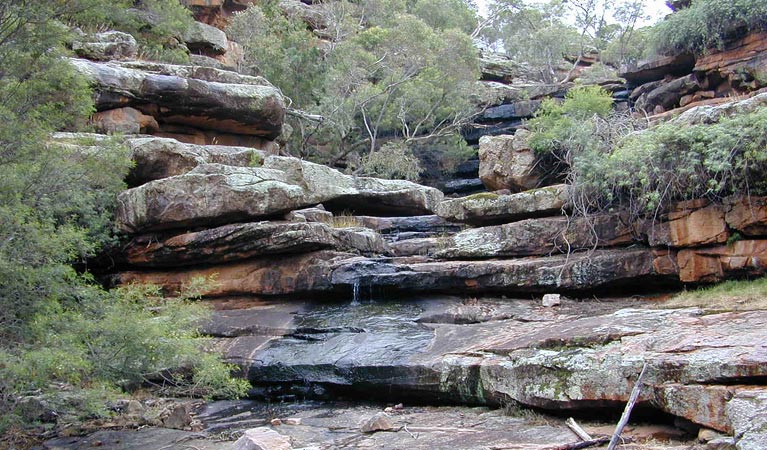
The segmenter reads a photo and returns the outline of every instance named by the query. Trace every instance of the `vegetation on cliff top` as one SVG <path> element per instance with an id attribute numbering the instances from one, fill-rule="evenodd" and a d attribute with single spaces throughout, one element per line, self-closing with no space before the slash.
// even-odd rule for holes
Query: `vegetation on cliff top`
<path id="1" fill-rule="evenodd" d="M 720 48 L 729 40 L 741 37 L 749 32 L 767 30 L 767 0 L 693 0 L 688 8 L 682 9 L 656 25 L 652 31 L 651 41 L 653 49 L 659 54 L 674 54 L 685 52 L 698 54 L 713 48 Z"/>
<path id="2" fill-rule="evenodd" d="M 598 87 L 585 87 L 571 90 L 563 103 L 547 102 L 529 123 L 533 135 L 529 143 L 545 165 L 564 174 L 575 189 L 575 208 L 585 214 L 615 209 L 631 211 L 635 216 L 655 215 L 664 211 L 673 202 L 704 197 L 716 200 L 731 194 L 767 195 L 767 186 L 762 175 L 767 171 L 767 108 L 761 108 L 749 113 L 726 117 L 713 124 L 688 124 L 677 122 L 663 123 L 644 130 L 642 121 L 611 110 L 612 97 Z"/>

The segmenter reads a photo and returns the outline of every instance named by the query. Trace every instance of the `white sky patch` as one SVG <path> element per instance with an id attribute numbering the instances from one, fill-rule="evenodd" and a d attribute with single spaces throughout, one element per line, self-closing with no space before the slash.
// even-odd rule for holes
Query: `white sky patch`
<path id="1" fill-rule="evenodd" d="M 665 3 L 665 0 L 647 0 L 643 3 L 645 4 L 645 13 L 650 16 L 649 20 L 640 22 L 638 26 L 647 26 L 656 23 L 672 12 Z M 477 5 L 480 15 L 486 17 L 488 10 L 488 6 L 489 0 L 475 0 L 475 4 Z"/>

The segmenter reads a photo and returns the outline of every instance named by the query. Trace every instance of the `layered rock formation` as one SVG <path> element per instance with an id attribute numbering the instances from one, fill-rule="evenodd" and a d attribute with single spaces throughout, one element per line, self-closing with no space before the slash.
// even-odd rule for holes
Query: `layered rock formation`
<path id="1" fill-rule="evenodd" d="M 124 245 L 114 257 L 117 283 L 152 282 L 173 294 L 200 276 L 213 281 L 205 295 L 220 308 L 204 332 L 217 337 L 215 344 L 254 383 L 253 395 L 331 398 L 346 393 L 390 399 L 403 395 L 426 401 L 496 405 L 509 401 L 550 410 L 620 409 L 644 363 L 650 368 L 640 405 L 686 419 L 696 424 L 735 435 L 743 449 L 761 439 L 759 424 L 743 418 L 743 411 L 765 409 L 764 312 L 710 312 L 697 309 L 659 310 L 640 302 L 618 301 L 605 307 L 565 300 L 564 307 L 538 308 L 532 302 L 485 298 L 488 293 L 525 298 L 556 292 L 583 298 L 620 292 L 638 294 L 762 273 L 767 270 L 767 199 L 734 197 L 715 205 L 704 201 L 684 202 L 655 222 L 631 223 L 620 213 L 583 218 L 570 216 L 570 188 L 536 171 L 535 158 L 521 136 L 478 137 L 515 128 L 534 113 L 543 98 L 563 96 L 573 83 L 550 85 L 528 83 L 523 68 L 504 61 L 486 59 L 484 89 L 491 95 L 474 138 L 480 143 L 480 161 L 465 172 L 478 175 L 491 192 L 446 199 L 440 191 L 409 182 L 354 177 L 325 166 L 275 154 L 286 111 L 280 91 L 265 80 L 211 67 L 96 60 L 131 56 L 129 39 L 101 36 L 102 47 L 84 39 L 74 66 L 89 78 L 97 93 L 96 128 L 103 132 L 147 133 L 123 137 L 136 163 L 118 200 L 117 225 L 127 236 Z M 689 75 L 689 60 L 666 61 L 634 72 L 632 99 L 660 113 L 728 90 L 711 87 L 717 75 L 731 86 L 746 86 L 728 59 L 696 60 L 696 75 Z M 205 57 L 231 55 L 233 47 L 216 30 L 202 24 L 185 36 L 186 44 Z M 216 26 L 248 1 L 189 1 L 201 18 Z M 745 104 L 693 109 L 679 120 L 702 124 L 764 103 L 758 95 Z M 312 22 L 317 5 L 285 0 L 281 7 Z M 617 98 L 629 97 L 620 80 L 604 79 Z M 395 304 L 377 301 L 393 293 L 405 300 Z M 673 65 L 675 80 L 656 79 Z M 315 302 L 343 298 L 342 305 Z M 445 298 L 445 293 L 473 298 Z M 444 297 L 423 300 L 436 292 Z"/>

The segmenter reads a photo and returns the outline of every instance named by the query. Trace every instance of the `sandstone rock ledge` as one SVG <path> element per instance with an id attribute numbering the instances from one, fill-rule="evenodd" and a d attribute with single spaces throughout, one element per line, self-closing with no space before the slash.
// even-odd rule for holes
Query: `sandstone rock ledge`
<path id="1" fill-rule="evenodd" d="M 89 79 L 97 93 L 96 106 L 99 111 L 133 106 L 154 117 L 160 123 L 187 125 L 193 127 L 243 135 L 253 135 L 273 139 L 281 134 L 285 113 L 284 100 L 279 90 L 262 78 L 247 76 L 212 68 L 140 62 L 96 62 L 72 58 L 71 62 L 77 70 Z"/>
<path id="2" fill-rule="evenodd" d="M 209 296 L 254 295 L 290 295 L 326 292 L 349 293 L 354 285 L 375 287 L 393 291 L 420 292 L 488 292 L 525 293 L 559 291 L 585 291 L 642 284 L 647 289 L 656 289 L 675 284 L 677 277 L 673 254 L 645 249 L 633 250 L 603 250 L 567 255 L 522 259 L 477 261 L 430 261 L 423 259 L 367 258 L 344 252 L 321 251 L 294 256 L 283 256 L 276 265 L 274 258 L 264 257 L 207 267 L 157 271 L 125 271 L 118 276 L 122 283 L 136 282 L 157 284 L 169 291 L 176 291 L 196 277 L 216 275 L 217 286 L 209 292 Z M 172 240 L 150 244 L 146 254 L 136 249 L 133 257 L 137 263 L 150 265 L 151 252 L 157 247 L 159 261 L 164 252 L 171 252 Z M 195 239 L 194 235 L 177 237 L 180 246 L 186 241 Z"/>

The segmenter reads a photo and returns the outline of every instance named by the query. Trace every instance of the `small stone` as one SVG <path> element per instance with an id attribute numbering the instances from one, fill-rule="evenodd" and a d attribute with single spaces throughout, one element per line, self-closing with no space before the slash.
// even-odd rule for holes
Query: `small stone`
<path id="1" fill-rule="evenodd" d="M 162 420 L 163 426 L 167 428 L 182 430 L 189 426 L 192 421 L 190 407 L 188 404 L 177 404 L 170 409 L 170 414 Z"/>
<path id="2" fill-rule="evenodd" d="M 384 410 L 385 413 L 390 413 L 394 411 L 394 408 L 390 407 L 386 407 Z"/>
<path id="3" fill-rule="evenodd" d="M 393 429 L 394 427 L 388 415 L 383 412 L 379 412 L 370 418 L 362 424 L 361 429 L 362 433 L 372 433 L 378 431 L 388 431 Z"/>
<path id="4" fill-rule="evenodd" d="M 274 426 L 278 426 L 282 424 L 282 420 L 278 418 L 277 418 L 270 420 L 270 424 Z"/>
<path id="5" fill-rule="evenodd" d="M 698 441 L 701 443 L 705 443 L 713 440 L 719 438 L 723 437 L 723 435 L 717 431 L 706 428 L 701 428 L 698 433 Z"/>
<path id="6" fill-rule="evenodd" d="M 394 405 L 394 409 L 399 410 L 404 409 L 404 405 L 401 403 Z"/>
<path id="7" fill-rule="evenodd" d="M 293 447 L 287 437 L 281 435 L 277 432 L 264 427 L 260 427 L 247 430 L 234 444 L 233 450 L 289 450 Z"/>
<path id="8" fill-rule="evenodd" d="M 145 412 L 145 408 L 139 401 L 133 400 L 129 400 L 125 405 L 122 411 L 125 415 L 139 416 Z"/>
<path id="9" fill-rule="evenodd" d="M 542 306 L 545 307 L 550 307 L 557 306 L 561 304 L 561 295 L 559 294 L 545 294 L 542 299 Z"/>
<path id="10" fill-rule="evenodd" d="M 287 425 L 301 425 L 302 421 L 302 419 L 300 418 L 288 418 L 283 422 Z"/>

